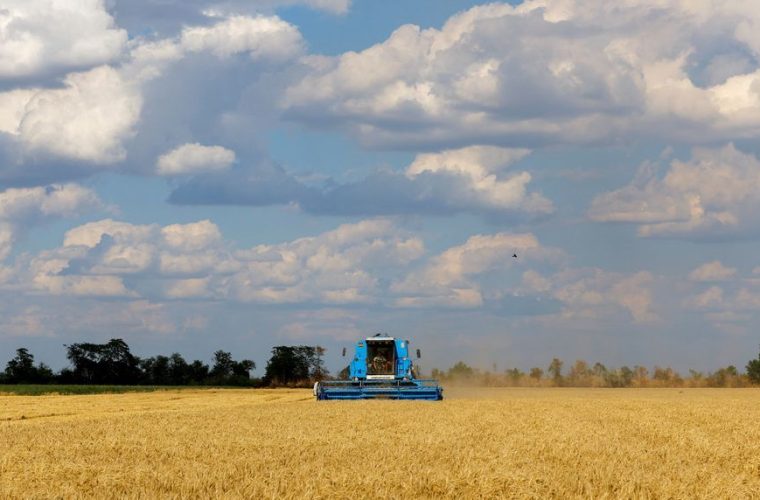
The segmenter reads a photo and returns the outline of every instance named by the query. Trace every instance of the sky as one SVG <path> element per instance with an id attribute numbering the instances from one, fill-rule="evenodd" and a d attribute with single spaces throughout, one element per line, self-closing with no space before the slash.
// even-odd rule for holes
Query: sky
<path id="1" fill-rule="evenodd" d="M 123 338 L 139 356 L 181 352 L 186 358 L 208 360 L 217 348 L 256 361 L 260 376 L 273 345 L 324 345 L 330 370 L 341 369 L 340 349 L 376 331 L 407 338 L 423 351 L 422 369 L 445 368 L 460 360 L 481 368 L 546 367 L 554 356 L 564 360 L 711 370 L 731 364 L 741 367 L 758 352 L 760 321 L 760 9 L 746 0 L 530 0 L 512 3 L 433 0 L 0 0 L 0 355 L 7 360 L 22 346 L 56 369 L 66 366 L 64 344 Z"/>

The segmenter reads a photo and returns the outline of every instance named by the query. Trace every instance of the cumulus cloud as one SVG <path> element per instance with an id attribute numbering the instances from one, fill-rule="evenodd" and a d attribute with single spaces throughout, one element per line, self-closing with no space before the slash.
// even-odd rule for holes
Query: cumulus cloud
<path id="1" fill-rule="evenodd" d="M 197 24 L 210 17 L 246 14 L 250 15 L 261 14 L 271 15 L 281 8 L 286 7 L 302 6 L 335 15 L 345 15 L 351 7 L 351 0 L 257 0 L 253 2 L 249 0 L 109 0 L 109 5 L 113 5 L 112 12 L 118 24 L 133 33 L 145 31 L 147 26 L 159 36 L 173 36 L 185 26 Z"/>
<path id="2" fill-rule="evenodd" d="M 500 178 L 503 168 L 529 154 L 529 150 L 479 146 L 472 146 L 456 150 L 448 150 L 435 154 L 422 154 L 417 156 L 406 172 L 407 177 L 415 179 L 425 174 L 446 174 L 456 177 L 457 184 L 464 185 L 464 191 L 469 194 L 469 199 L 459 200 L 459 204 L 464 207 L 470 205 L 499 210 L 522 210 L 529 212 L 550 213 L 553 209 L 552 203 L 538 193 L 526 193 L 527 184 L 531 181 L 531 175 L 524 171 L 505 178 Z M 453 190 L 453 194 L 460 194 Z"/>
<path id="3" fill-rule="evenodd" d="M 11 251 L 14 240 L 14 234 L 12 226 L 6 222 L 0 222 L 0 262 L 7 258 Z"/>
<path id="4" fill-rule="evenodd" d="M 513 256 L 516 253 L 526 258 L 533 259 L 547 258 L 551 253 L 540 246 L 533 234 L 523 234 L 498 233 L 490 235 L 478 235 L 470 237 L 463 245 L 453 247 L 432 258 L 423 268 L 409 274 L 392 285 L 391 290 L 398 295 L 397 304 L 405 307 L 428 306 L 477 307 L 483 305 L 483 296 L 481 286 L 475 278 L 485 272 L 495 272 L 514 266 L 516 261 Z"/>
<path id="5" fill-rule="evenodd" d="M 29 150 L 40 150 L 65 157 L 99 163 L 112 163 L 124 159 L 126 154 L 121 141 L 133 135 L 133 127 L 139 117 L 142 99 L 138 89 L 124 78 L 117 70 L 107 66 L 102 66 L 86 72 L 69 74 L 64 80 L 64 88 L 14 91 L 0 96 L 0 100 L 8 102 L 10 112 L 3 117 L 2 130 L 16 138 Z"/>
<path id="6" fill-rule="evenodd" d="M 0 192 L 0 262 L 9 255 L 15 240 L 30 226 L 43 223 L 58 218 L 75 216 L 91 210 L 103 208 L 102 202 L 94 191 L 75 184 L 65 184 L 31 188 L 13 188 Z"/>
<path id="7" fill-rule="evenodd" d="M 184 28 L 181 35 L 181 46 L 186 50 L 192 52 L 209 52 L 219 57 L 228 57 L 234 54 L 243 53 L 248 53 L 252 59 L 287 60 L 296 56 L 301 52 L 303 43 L 300 33 L 296 27 L 275 16 L 259 16 L 254 17 L 242 16 L 231 16 L 209 27 L 198 26 Z"/>
<path id="8" fill-rule="evenodd" d="M 695 269 L 689 274 L 689 278 L 693 281 L 702 282 L 712 282 L 729 280 L 736 275 L 736 268 L 724 266 L 720 261 L 716 260 L 704 264 Z"/>
<path id="9" fill-rule="evenodd" d="M 91 69 L 67 74 L 59 86 L 19 88 L 0 93 L 0 139 L 5 138 L 20 148 L 14 162 L 37 161 L 48 156 L 89 163 L 92 169 L 123 162 L 127 154 L 125 143 L 135 137 L 143 109 L 145 92 L 149 83 L 164 75 L 172 64 L 198 53 L 210 53 L 218 57 L 227 58 L 235 54 L 246 53 L 255 61 L 283 61 L 297 56 L 302 49 L 302 40 L 297 28 L 275 16 L 268 17 L 259 15 L 255 17 L 235 16 L 220 19 L 207 26 L 187 26 L 178 39 L 146 40 L 137 37 L 128 44 L 129 52 L 120 65 L 101 65 Z M 210 161 L 204 165 L 190 161 L 169 161 L 166 171 L 219 168 L 227 162 L 228 152 L 220 159 L 218 150 L 202 152 Z M 209 159 L 209 152 L 217 156 Z"/>
<path id="10" fill-rule="evenodd" d="M 594 268 L 590 269 L 568 269 L 546 277 L 536 273 L 526 273 L 523 277 L 524 291 L 545 294 L 561 302 L 562 306 L 561 317 L 568 319 L 590 319 L 594 320 L 608 316 L 621 309 L 627 312 L 636 323 L 648 323 L 660 319 L 653 309 L 652 288 L 654 277 L 651 273 L 644 271 L 629 275 Z"/>
<path id="11" fill-rule="evenodd" d="M 742 1 L 707 4 L 637 0 L 610 7 L 604 0 L 549 2 L 534 0 L 515 6 L 497 3 L 474 7 L 451 17 L 441 29 L 402 25 L 386 40 L 363 51 L 307 60 L 312 71 L 288 89 L 283 105 L 293 118 L 320 125 L 339 123 L 369 145 L 395 148 L 467 143 L 496 144 L 597 143 L 632 136 L 668 137 L 688 142 L 740 136 L 755 137 L 760 129 L 760 107 L 756 87 L 760 73 L 746 53 L 757 54 L 759 44 L 750 27 L 758 25 L 758 11 Z M 730 60 L 747 61 L 740 64 L 726 64 Z"/>
<path id="12" fill-rule="evenodd" d="M 756 188 L 760 183 L 760 161 L 754 156 L 740 152 L 732 144 L 719 149 L 695 149 L 689 161 L 674 160 L 663 177 L 659 176 L 655 164 L 644 164 L 631 184 L 620 189 L 597 196 L 593 201 L 588 213 L 592 220 L 611 222 L 639 223 L 638 234 L 642 236 L 700 237 L 745 235 L 749 231 L 758 231 L 757 220 L 755 215 L 760 208 L 760 192 Z"/>
<path id="13" fill-rule="evenodd" d="M 760 317 L 760 280 L 756 279 L 757 270 L 753 270 L 749 276 L 742 276 L 736 268 L 725 266 L 719 261 L 711 261 L 697 268 L 689 275 L 690 281 L 694 282 L 687 294 L 681 301 L 683 306 L 692 314 L 697 313 L 701 314 L 706 322 L 712 325 L 715 329 L 732 334 L 745 334 L 753 321 Z"/>
<path id="14" fill-rule="evenodd" d="M 32 255 L 22 254 L 0 275 L 0 290 L 16 297 L 57 297 L 63 300 L 117 300 L 131 304 L 141 300 L 158 304 L 190 301 L 197 303 L 291 304 L 333 308 L 346 305 L 395 309 L 424 308 L 459 310 L 486 309 L 497 315 L 541 316 L 567 321 L 632 318 L 635 323 L 650 323 L 659 319 L 653 301 L 654 276 L 647 272 L 629 274 L 593 269 L 574 269 L 567 266 L 567 258 L 561 250 L 542 245 L 532 233 L 502 233 L 473 235 L 462 243 L 428 255 L 423 239 L 387 219 L 371 219 L 343 225 L 323 233 L 284 242 L 238 249 L 221 235 L 217 226 L 208 220 L 167 226 L 133 224 L 106 219 L 69 229 L 61 246 Z M 281 327 L 280 335 L 297 339 L 311 324 L 323 324 L 325 336 L 341 336 L 330 328 L 330 318 L 294 314 L 291 321 Z M 749 304 L 753 301 L 747 292 L 740 299 Z"/>
<path id="15" fill-rule="evenodd" d="M 315 300 L 327 303 L 363 303 L 376 301 L 379 293 L 379 277 L 376 272 L 381 269 L 385 271 L 381 276 L 393 271 L 393 266 L 402 266 L 420 257 L 424 249 L 422 241 L 418 238 L 403 234 L 389 220 L 377 219 L 342 225 L 336 229 L 314 237 L 301 238 L 289 243 L 277 245 L 261 245 L 237 254 L 244 267 L 243 271 L 235 275 L 231 283 L 233 295 L 242 300 L 264 302 L 301 302 L 307 300 Z"/>
<path id="16" fill-rule="evenodd" d="M 123 335 L 148 333 L 153 334 L 170 334 L 179 331 L 192 331 L 197 329 L 192 326 L 192 322 L 183 321 L 183 317 L 198 321 L 198 315 L 184 311 L 175 311 L 170 305 L 154 303 L 143 299 L 102 300 L 84 295 L 70 297 L 52 296 L 47 298 L 38 296 L 38 300 L 33 305 L 24 305 L 17 300 L 9 300 L 0 305 L 0 332 L 6 335 L 23 336 L 53 336 L 73 335 L 75 339 L 85 335 L 106 340 L 116 329 Z"/>
<path id="17" fill-rule="evenodd" d="M 539 193 L 529 191 L 531 175 L 528 171 L 511 171 L 509 167 L 527 155 L 529 150 L 482 146 L 471 147 L 417 155 L 404 172 L 379 170 L 358 181 L 345 183 L 329 182 L 323 187 L 305 185 L 277 165 L 261 165 L 252 172 L 237 172 L 228 176 L 201 176 L 181 184 L 170 196 L 170 202 L 180 204 L 206 204 L 210 203 L 251 205 L 294 204 L 307 213 L 339 215 L 448 214 L 466 212 L 484 215 L 493 218 L 531 218 L 544 216 L 555 211 L 552 202 Z"/>
<path id="18" fill-rule="evenodd" d="M 402 268 L 422 255 L 425 247 L 420 239 L 405 233 L 388 220 L 378 219 L 343 225 L 332 231 L 275 245 L 259 245 L 248 249 L 234 250 L 231 243 L 223 239 L 216 225 L 209 221 L 163 226 L 134 224 L 106 219 L 75 227 L 67 232 L 62 246 L 19 261 L 5 286 L 58 295 L 143 296 L 157 296 L 170 299 L 207 298 L 229 299 L 243 302 L 284 303 L 312 302 L 334 304 L 375 302 L 382 297 L 381 277 L 397 273 L 395 266 Z"/>
<path id="19" fill-rule="evenodd" d="M 68 69 L 98 65 L 119 58 L 127 42 L 127 32 L 115 26 L 113 18 L 106 10 L 102 0 L 68 0 L 64 2 L 52 0 L 5 0 L 0 9 L 0 78 L 19 78 Z"/>
<path id="20" fill-rule="evenodd" d="M 182 145 L 159 157 L 156 164 L 158 174 L 166 176 L 189 174 L 224 170 L 230 167 L 235 160 L 235 152 L 220 146 L 206 146 L 196 143 L 189 143 Z"/>

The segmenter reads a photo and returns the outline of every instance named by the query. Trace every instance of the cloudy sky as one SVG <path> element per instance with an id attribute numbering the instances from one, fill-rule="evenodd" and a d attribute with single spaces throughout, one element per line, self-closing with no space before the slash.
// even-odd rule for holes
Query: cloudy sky
<path id="1" fill-rule="evenodd" d="M 340 368 L 339 348 L 377 330 L 409 338 L 424 351 L 423 368 L 444 367 L 460 359 L 481 367 L 545 366 L 552 357 L 711 370 L 729 364 L 743 365 L 758 352 L 760 319 L 760 10 L 750 0 L 540 0 L 486 4 L 465 0 L 0 0 L 0 352 L 6 360 L 22 345 L 57 369 L 65 365 L 62 343 L 124 338 L 139 355 L 177 352 L 206 360 L 219 347 L 264 365 L 272 345 L 302 343 L 326 345 L 332 370 Z"/>

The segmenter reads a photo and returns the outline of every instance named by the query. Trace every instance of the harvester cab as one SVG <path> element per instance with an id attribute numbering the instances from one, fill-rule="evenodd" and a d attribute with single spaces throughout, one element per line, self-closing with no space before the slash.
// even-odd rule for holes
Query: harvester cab
<path id="1" fill-rule="evenodd" d="M 317 382 L 314 387 L 314 394 L 317 400 L 348 399 L 400 399 L 443 400 L 443 389 L 436 380 L 418 379 L 410 354 L 409 341 L 381 334 L 360 340 L 356 343 L 354 356 L 348 367 L 348 380 Z M 418 348 L 417 357 L 421 356 Z"/>

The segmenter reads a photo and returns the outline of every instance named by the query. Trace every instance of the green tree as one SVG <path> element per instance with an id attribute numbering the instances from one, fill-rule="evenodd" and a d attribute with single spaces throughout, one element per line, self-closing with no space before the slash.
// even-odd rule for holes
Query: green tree
<path id="1" fill-rule="evenodd" d="M 530 371 L 529 376 L 534 379 L 538 381 L 542 378 L 544 373 L 542 369 L 537 367 L 534 367 L 530 369 Z"/>
<path id="2" fill-rule="evenodd" d="M 514 369 L 509 369 L 505 372 L 510 380 L 511 380 L 512 384 L 517 384 L 523 376 L 524 374 L 522 371 L 517 368 L 512 368 Z"/>
<path id="3" fill-rule="evenodd" d="M 560 359 L 555 357 L 550 364 L 547 371 L 551 376 L 556 386 L 562 385 L 562 369 L 563 363 Z"/>
<path id="4" fill-rule="evenodd" d="M 195 384 L 202 384 L 206 382 L 208 378 L 209 374 L 209 366 L 199 360 L 194 360 L 188 367 L 188 372 L 190 381 Z"/>
<path id="5" fill-rule="evenodd" d="M 463 362 L 459 361 L 448 370 L 448 377 L 453 378 L 471 378 L 474 374 L 474 370 L 469 366 Z"/>
<path id="6" fill-rule="evenodd" d="M 325 368 L 324 363 L 323 357 L 326 352 L 325 348 L 321 346 L 316 346 L 314 350 L 314 358 L 312 364 L 311 376 L 313 380 L 320 381 L 326 378 L 329 374 L 328 370 Z"/>
<path id="7" fill-rule="evenodd" d="M 140 360 L 131 354 L 129 347 L 122 339 L 112 339 L 105 344 L 83 343 L 72 344 L 67 346 L 67 357 L 74 368 L 67 372 L 67 378 L 73 383 L 112 384 L 119 384 L 123 385 L 136 384 L 141 380 L 143 374 L 140 368 Z"/>
<path id="8" fill-rule="evenodd" d="M 171 385 L 188 385 L 191 379 L 189 371 L 189 365 L 179 353 L 174 353 L 169 357 L 168 368 L 168 377 Z"/>
<path id="9" fill-rule="evenodd" d="M 277 346 L 272 349 L 272 355 L 267 364 L 263 381 L 265 385 L 292 385 L 296 384 L 305 385 L 309 382 L 316 354 L 316 348 L 308 346 Z"/>
<path id="10" fill-rule="evenodd" d="M 16 350 L 16 356 L 7 363 L 4 373 L 4 381 L 7 383 L 48 383 L 52 381 L 54 377 L 53 371 L 43 363 L 35 367 L 34 360 L 34 356 L 25 348 L 20 348 Z"/>
<path id="11" fill-rule="evenodd" d="M 235 361 L 232 357 L 231 353 L 219 350 L 214 353 L 214 364 L 210 372 L 210 381 L 215 384 L 226 385 L 250 385 L 250 371 L 255 368 L 255 363 L 251 360 L 246 359 L 239 361 Z"/>
<path id="12" fill-rule="evenodd" d="M 751 382 L 756 384 L 760 384 L 760 353 L 757 358 L 749 361 L 746 368 L 747 375 Z"/>
<path id="13" fill-rule="evenodd" d="M 216 378 L 220 380 L 226 379 L 232 375 L 233 364 L 234 362 L 231 353 L 219 350 L 214 353 L 214 362 L 210 374 L 212 378 Z"/>
<path id="14" fill-rule="evenodd" d="M 603 378 L 607 371 L 607 369 L 604 364 L 600 363 L 601 362 L 596 362 L 592 368 L 592 372 L 595 376 Z"/>

